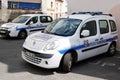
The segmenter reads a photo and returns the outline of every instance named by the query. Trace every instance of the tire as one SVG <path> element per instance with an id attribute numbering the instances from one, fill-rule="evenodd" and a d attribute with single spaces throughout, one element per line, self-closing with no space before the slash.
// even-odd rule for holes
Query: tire
<path id="1" fill-rule="evenodd" d="M 62 69 L 64 72 L 70 72 L 71 70 L 72 65 L 73 61 L 73 57 L 72 57 L 71 53 L 66 53 L 64 57 L 63 56 Z"/>
<path id="2" fill-rule="evenodd" d="M 22 39 L 24 39 L 28 36 L 27 35 L 26 31 L 20 31 L 18 37 Z"/>
<path id="3" fill-rule="evenodd" d="M 116 45 L 113 43 L 112 43 L 109 48 L 107 54 L 107 56 L 114 56 L 116 51 Z"/>

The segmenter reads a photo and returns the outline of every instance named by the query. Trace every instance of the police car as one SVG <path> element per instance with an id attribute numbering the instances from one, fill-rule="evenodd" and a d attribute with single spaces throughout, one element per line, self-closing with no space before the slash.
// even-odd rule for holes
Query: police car
<path id="1" fill-rule="evenodd" d="M 40 32 L 32 34 L 33 35 L 28 36 L 23 45 L 22 56 L 23 59 L 28 62 L 35 65 L 40 67 L 49 69 L 54 68 L 62 68 L 63 71 L 67 72 L 71 71 L 72 64 L 75 62 L 76 62 L 95 56 L 104 53 L 110 56 L 112 56 L 115 54 L 118 37 L 117 30 L 114 17 L 112 17 L 112 15 L 92 12 L 86 13 L 79 13 L 62 18 L 54 20 L 44 31 L 45 32 Z"/>
<path id="2" fill-rule="evenodd" d="M 53 18 L 52 20 L 52 17 L 45 14 L 23 14 L 25 15 L 21 15 L 13 20 L 12 22 L 3 24 L 2 26 L 1 24 L 0 31 L 0 35 L 4 36 L 8 36 L 7 37 L 9 36 L 12 37 L 27 38 L 25 37 L 33 32 L 45 29 L 47 27 L 48 23 L 52 22 Z"/>

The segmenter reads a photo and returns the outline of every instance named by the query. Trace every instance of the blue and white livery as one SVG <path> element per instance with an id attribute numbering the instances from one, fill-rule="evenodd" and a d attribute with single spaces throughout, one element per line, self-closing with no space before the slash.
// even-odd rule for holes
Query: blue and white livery
<path id="1" fill-rule="evenodd" d="M 51 68 L 57 68 L 61 67 L 64 71 L 68 72 L 71 70 L 72 64 L 73 62 L 77 62 L 82 60 L 88 58 L 104 53 L 106 53 L 106 55 L 112 56 L 115 54 L 118 37 L 117 30 L 115 22 L 115 19 L 110 15 L 96 14 L 73 14 L 75 15 L 70 15 L 67 17 L 62 18 L 54 20 L 44 31 L 45 32 L 39 32 L 28 36 L 23 45 L 22 58 L 26 61 L 37 66 L 50 69 Z"/>
<path id="2" fill-rule="evenodd" d="M 42 30 L 46 28 L 48 24 L 48 23 L 52 22 L 52 17 L 49 16 L 45 14 L 23 14 L 25 15 L 21 15 L 13 20 L 12 22 L 3 24 L 2 26 L 1 24 L 0 31 L 0 35 L 4 36 L 17 37 L 23 38 L 27 37 L 27 35 L 31 34 L 33 32 Z"/>

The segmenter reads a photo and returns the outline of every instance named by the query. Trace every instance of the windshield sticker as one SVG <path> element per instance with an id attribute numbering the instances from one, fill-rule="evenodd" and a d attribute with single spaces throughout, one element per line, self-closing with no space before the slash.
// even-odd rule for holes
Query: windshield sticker
<path id="1" fill-rule="evenodd" d="M 40 39 L 46 41 L 52 38 L 51 36 L 45 35 L 35 35 L 34 38 Z"/>

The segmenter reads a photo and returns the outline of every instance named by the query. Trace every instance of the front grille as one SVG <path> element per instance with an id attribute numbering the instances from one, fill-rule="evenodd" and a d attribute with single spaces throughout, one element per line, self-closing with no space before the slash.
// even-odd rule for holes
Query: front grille
<path id="1" fill-rule="evenodd" d="M 39 64 L 41 63 L 41 59 L 40 58 L 35 56 L 34 53 L 29 52 L 25 51 L 24 54 L 25 59 L 26 59 L 34 63 Z"/>
<path id="2" fill-rule="evenodd" d="M 24 56 L 26 59 L 34 63 L 39 64 L 41 62 L 41 58 L 46 59 L 48 59 L 52 57 L 54 55 L 52 54 L 45 54 L 32 51 L 29 50 L 25 48 L 23 48 Z"/>
<path id="3" fill-rule="evenodd" d="M 0 34 L 9 35 L 10 31 L 6 30 L 0 29 Z"/>

